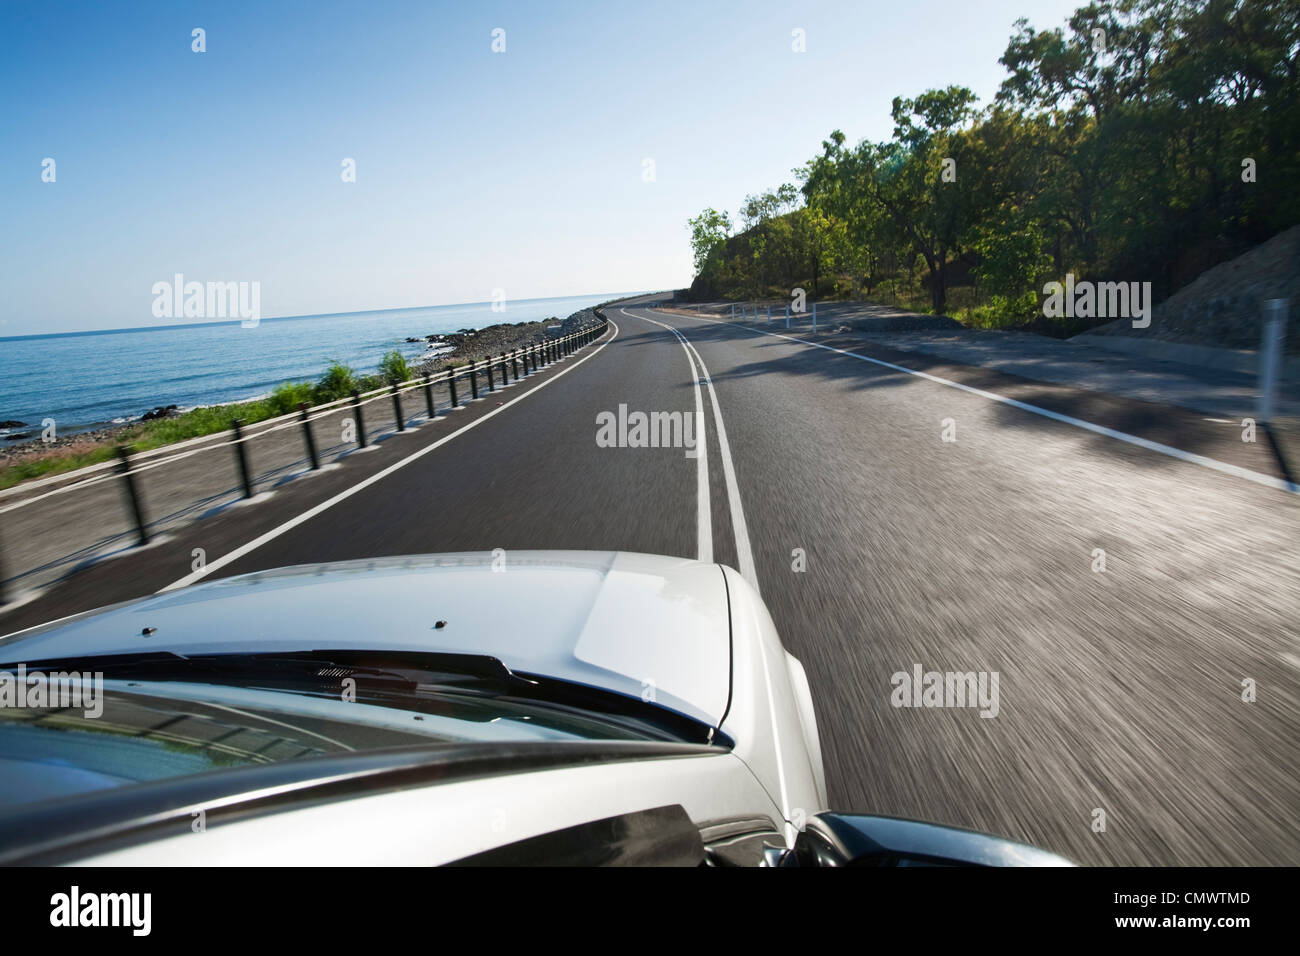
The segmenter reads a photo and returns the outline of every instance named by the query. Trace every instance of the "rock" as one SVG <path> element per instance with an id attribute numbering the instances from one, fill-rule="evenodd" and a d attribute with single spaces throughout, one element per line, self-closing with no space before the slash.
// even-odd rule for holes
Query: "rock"
<path id="1" fill-rule="evenodd" d="M 160 406 L 144 413 L 141 417 L 141 421 L 149 421 L 175 417 L 178 413 L 178 406 L 175 404 L 164 406 Z"/>
<path id="2" fill-rule="evenodd" d="M 15 420 L 5 420 L 0 422 L 0 428 L 6 428 L 25 427 L 27 423 Z"/>

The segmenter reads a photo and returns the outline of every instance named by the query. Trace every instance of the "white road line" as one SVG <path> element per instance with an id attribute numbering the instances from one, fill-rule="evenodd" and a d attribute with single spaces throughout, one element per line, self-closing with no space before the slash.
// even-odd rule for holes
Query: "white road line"
<path id="1" fill-rule="evenodd" d="M 705 362 L 693 345 L 680 330 L 670 325 L 645 316 L 633 315 L 622 310 L 625 315 L 658 325 L 671 331 L 682 344 L 690 362 L 692 354 L 698 361 L 710 394 L 722 460 L 741 575 L 759 593 L 759 586 L 733 462 L 717 395 Z M 764 679 L 776 766 L 781 810 L 786 823 L 784 829 L 787 845 L 793 847 L 797 832 L 791 822 L 787 781 L 783 762 L 781 732 L 776 717 L 776 706 L 771 672 L 763 639 L 757 642 Z M 700 436 L 702 444 L 708 444 L 704 441 L 702 413 L 700 413 Z M 694 375 L 694 361 L 690 364 Z M 697 408 L 698 404 L 698 383 L 697 379 Z"/>
<path id="2" fill-rule="evenodd" d="M 1099 425 L 924 372 L 898 365 L 879 359 L 790 335 L 735 325 L 747 332 L 774 337 L 828 351 L 924 379 L 945 386 L 954 388 L 1034 414 L 1124 442 L 1189 463 L 1278 490 L 1300 494 L 1300 485 L 1278 478 Z M 712 323 L 733 326 L 729 322 L 693 315 L 689 318 Z M 656 309 L 665 315 L 673 315 Z"/>
<path id="3" fill-rule="evenodd" d="M 718 436 L 725 483 L 727 489 L 740 573 L 755 590 L 760 591 L 733 461 L 718 398 L 705 362 L 695 348 L 680 331 L 672 326 L 644 316 L 633 316 L 622 309 L 624 314 L 647 321 L 668 329 L 676 335 L 686 351 L 689 361 L 692 355 L 699 362 L 710 397 L 713 409 L 715 426 Z M 703 426 L 702 412 L 700 412 L 701 438 Z M 697 391 L 697 409 L 699 399 Z"/>
<path id="4" fill-rule="evenodd" d="M 669 329 L 683 345 L 691 372 L 694 390 L 698 431 L 696 435 L 697 489 L 697 561 L 713 563 L 711 502 L 709 485 L 708 447 L 699 372 L 689 349 L 685 349 L 685 339 L 667 324 L 644 319 Z M 623 307 L 619 311 L 630 318 L 642 318 L 628 313 Z"/>
<path id="5" fill-rule="evenodd" d="M 615 339 L 619 333 L 619 327 L 611 321 L 614 333 L 610 338 L 578 361 L 532 388 L 435 442 L 417 451 L 382 470 L 221 557 L 210 562 L 200 569 L 160 589 L 160 593 L 182 588 L 235 561 L 365 489 L 505 410 L 550 384 L 596 355 Z"/>
<path id="6" fill-rule="evenodd" d="M 703 396 L 700 386 L 700 373 L 696 371 L 695 363 L 688 350 L 687 355 L 693 381 L 698 431 L 696 435 L 697 485 L 697 552 L 699 561 L 713 563 L 713 553 L 711 503 L 709 488 L 708 444 L 704 428 Z"/>
<path id="7" fill-rule="evenodd" d="M 759 586 L 749 538 L 748 531 L 733 461 L 718 398 L 708 370 L 702 358 L 692 343 L 683 338 L 684 342 L 700 363 L 713 405 L 715 425 L 718 435 L 725 481 L 727 488 L 741 574 L 758 592 Z"/>

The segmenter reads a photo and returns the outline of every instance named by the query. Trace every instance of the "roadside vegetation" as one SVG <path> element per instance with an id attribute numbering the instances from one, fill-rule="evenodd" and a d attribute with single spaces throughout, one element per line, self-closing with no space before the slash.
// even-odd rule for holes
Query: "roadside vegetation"
<path id="1" fill-rule="evenodd" d="M 953 317 L 977 327 L 1029 327 L 1052 334 L 1074 334 L 1083 328 L 1042 319 L 1038 296 L 1045 282 L 1073 275 L 1096 281 L 1150 281 L 1157 302 L 1203 273 L 1300 221 L 1300 6 L 1293 0 L 1113 0 L 1079 8 L 1064 29 L 1037 30 L 1021 19 L 1000 60 L 1009 72 L 994 102 L 982 108 L 966 87 L 952 86 L 892 100 L 892 139 L 853 145 L 841 130 L 832 131 L 817 154 L 794 172 L 798 182 L 746 197 L 736 217 L 709 207 L 689 222 L 697 274 L 690 298 L 787 299 L 797 286 L 816 299 L 865 299 Z"/>
<path id="2" fill-rule="evenodd" d="M 351 368 L 335 360 L 317 382 L 285 382 L 265 397 L 241 403 L 197 408 L 174 416 L 136 423 L 113 431 L 111 435 L 88 436 L 84 441 L 73 440 L 68 444 L 46 449 L 38 444 L 15 449 L 21 457 L 0 465 L 0 490 L 32 479 L 73 470 L 112 459 L 118 444 L 128 445 L 135 451 L 143 451 L 227 430 L 235 419 L 251 424 L 294 412 L 302 402 L 317 405 L 348 397 L 352 391 L 366 392 L 412 379 L 416 375 L 402 354 L 395 350 L 386 353 L 376 374 L 359 375 Z"/>

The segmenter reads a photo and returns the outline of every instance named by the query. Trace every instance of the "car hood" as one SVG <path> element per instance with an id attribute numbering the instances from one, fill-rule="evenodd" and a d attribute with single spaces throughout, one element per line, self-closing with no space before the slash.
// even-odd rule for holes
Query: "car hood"
<path id="1" fill-rule="evenodd" d="M 376 559 L 284 568 L 213 581 L 48 624 L 0 639 L 0 661 L 11 662 L 150 651 L 198 654 L 357 649 L 485 654 L 496 657 L 514 671 L 540 674 L 638 697 L 717 727 L 725 713 L 729 694 L 731 658 L 727 592 L 721 567 L 685 559 L 617 552 L 498 551 Z"/>

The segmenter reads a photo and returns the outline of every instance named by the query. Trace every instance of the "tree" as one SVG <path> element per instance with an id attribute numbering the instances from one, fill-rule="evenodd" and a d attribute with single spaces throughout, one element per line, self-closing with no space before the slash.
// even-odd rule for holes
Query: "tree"
<path id="1" fill-rule="evenodd" d="M 1019 20 L 1000 61 L 1009 71 L 993 106 L 977 113 L 971 91 L 956 85 L 893 101 L 894 135 L 887 141 L 849 144 L 843 131 L 834 130 L 816 155 L 796 171 L 805 205 L 798 209 L 792 185 L 749 196 L 739 211 L 742 233 L 709 246 L 708 268 L 722 286 L 749 294 L 811 278 L 814 290 L 825 275 L 838 271 L 866 279 L 868 295 L 875 280 L 924 261 L 932 309 L 945 310 L 950 286 L 967 267 L 1008 318 L 1028 319 L 1045 276 L 1070 273 L 1103 281 L 1152 281 L 1157 301 L 1210 267 L 1300 221 L 1300 4 L 1293 0 L 1098 0 L 1076 10 L 1061 29 L 1038 30 Z"/>
<path id="2" fill-rule="evenodd" d="M 724 212 L 720 212 L 710 207 L 688 221 L 691 232 L 691 243 L 694 254 L 694 267 L 697 275 L 702 274 L 710 256 L 715 250 L 722 246 L 730 235 L 732 226 L 728 215 Z"/>
<path id="3" fill-rule="evenodd" d="M 961 185 L 960 170 L 965 169 L 963 139 L 955 134 L 973 114 L 974 93 L 963 87 L 951 86 L 943 90 L 928 90 L 912 101 L 896 97 L 891 107 L 895 126 L 893 141 L 868 150 L 865 157 L 874 196 L 916 253 L 923 257 L 928 267 L 932 306 L 937 314 L 946 308 L 949 264 L 959 252 L 962 235 L 967 225 L 970 192 Z M 957 171 L 957 179 L 949 180 L 944 171 Z"/>

